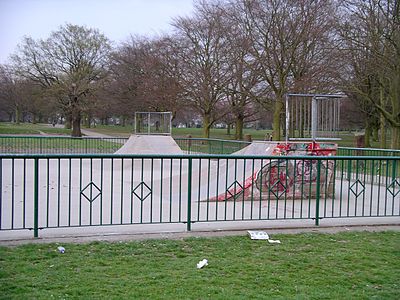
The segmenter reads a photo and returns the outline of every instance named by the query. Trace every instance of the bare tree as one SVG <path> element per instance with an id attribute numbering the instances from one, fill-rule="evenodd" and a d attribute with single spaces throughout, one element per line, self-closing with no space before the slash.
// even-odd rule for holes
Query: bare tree
<path id="1" fill-rule="evenodd" d="M 97 84 L 107 76 L 107 69 L 111 48 L 109 40 L 97 30 L 75 25 L 67 24 L 51 34 L 46 40 L 35 40 L 27 36 L 19 46 L 17 53 L 12 56 L 13 65 L 18 75 L 27 78 L 40 84 L 53 94 L 62 106 L 68 116 L 70 114 L 72 121 L 72 136 L 81 136 L 80 126 L 82 113 L 85 109 L 87 96 L 97 88 Z"/>
<path id="2" fill-rule="evenodd" d="M 257 66 L 266 88 L 270 90 L 270 96 L 257 99 L 267 108 L 272 95 L 274 104 L 273 128 L 273 138 L 277 140 L 281 139 L 281 122 L 284 106 L 284 95 L 294 86 L 295 82 L 305 81 L 306 75 L 305 71 L 312 65 L 311 61 L 315 58 L 316 44 L 321 42 L 321 36 L 327 28 L 325 24 L 329 20 L 326 16 L 326 1 L 268 0 L 242 0 L 232 2 L 235 12 L 236 20 L 251 41 L 252 45 L 251 54 L 254 60 L 260 62 Z M 316 89 L 313 84 L 309 87 Z"/>
<path id="3" fill-rule="evenodd" d="M 229 105 L 229 118 L 223 118 L 227 121 L 232 118 L 231 123 L 235 123 L 235 139 L 243 139 L 243 129 L 245 122 L 255 121 L 258 117 L 255 99 L 262 97 L 261 77 L 258 71 L 258 61 L 251 58 L 251 40 L 244 34 L 232 15 L 234 12 L 229 5 L 223 7 L 225 12 L 224 25 L 224 30 L 226 34 L 228 51 L 226 52 L 227 70 L 228 79 L 225 87 L 226 95 Z"/>
<path id="4" fill-rule="evenodd" d="M 359 0 L 353 1 L 344 1 L 344 11 L 345 17 L 340 28 L 340 33 L 343 39 L 343 45 L 342 50 L 348 59 L 348 70 L 350 75 L 344 78 L 344 87 L 348 93 L 354 93 L 360 101 L 373 106 L 380 114 L 381 138 L 381 146 L 385 147 L 387 123 L 391 129 L 391 148 L 400 149 L 400 17 L 400 0 L 388 0 L 384 1 L 374 0 L 363 1 Z"/>
<path id="5" fill-rule="evenodd" d="M 107 85 L 116 98 L 122 114 L 133 114 L 133 112 L 138 110 L 147 111 L 172 111 L 174 117 L 179 109 L 182 109 L 181 100 L 181 90 L 179 80 L 180 73 L 179 62 L 176 56 L 176 43 L 172 38 L 165 36 L 152 39 L 141 37 L 131 36 L 130 40 L 126 42 L 113 54 L 112 67 L 112 78 Z"/>
<path id="6" fill-rule="evenodd" d="M 175 26 L 179 45 L 178 55 L 183 67 L 181 81 L 181 85 L 184 90 L 184 97 L 197 111 L 203 118 L 204 137 L 209 137 L 211 126 L 227 112 L 221 104 L 225 97 L 224 93 L 228 78 L 228 70 L 225 52 L 227 49 L 226 37 L 223 25 L 222 10 L 217 6 L 205 1 L 199 1 L 195 7 L 195 14 L 191 17 L 180 17 L 174 20 L 173 26 Z"/>
<path id="7" fill-rule="evenodd" d="M 4 65 L 0 65 L 0 97 L 1 109 L 9 114 L 14 116 L 14 121 L 18 124 L 20 123 L 22 114 L 26 103 L 25 98 L 21 96 L 20 83 L 17 78 L 13 75 L 12 69 Z"/>

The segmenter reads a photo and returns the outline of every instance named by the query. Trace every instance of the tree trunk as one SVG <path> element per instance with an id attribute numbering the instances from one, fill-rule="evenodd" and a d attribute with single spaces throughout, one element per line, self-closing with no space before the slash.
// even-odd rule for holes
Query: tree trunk
<path id="1" fill-rule="evenodd" d="M 273 115 L 273 125 L 272 123 L 273 131 L 273 140 L 277 141 L 281 140 L 281 116 L 282 111 L 284 107 L 283 102 L 282 103 L 281 99 L 277 99 L 275 103 L 275 107 Z"/>
<path id="2" fill-rule="evenodd" d="M 211 119 L 209 114 L 205 114 L 203 117 L 203 137 L 205 138 L 209 138 L 210 136 Z"/>
<path id="3" fill-rule="evenodd" d="M 37 124 L 37 120 L 38 118 L 36 114 L 34 113 L 32 113 L 32 124 Z"/>
<path id="4" fill-rule="evenodd" d="M 386 149 L 386 124 L 384 115 L 381 112 L 380 119 L 380 148 L 384 149 L 385 147 Z"/>
<path id="5" fill-rule="evenodd" d="M 72 127 L 72 117 L 70 112 L 68 112 L 65 117 L 65 128 L 67 129 L 71 129 Z"/>
<path id="6" fill-rule="evenodd" d="M 81 129 L 81 114 L 79 110 L 78 109 L 74 109 L 73 111 L 72 118 L 72 132 L 71 136 L 74 137 L 80 137 L 82 136 Z"/>
<path id="7" fill-rule="evenodd" d="M 16 124 L 20 124 L 20 120 L 21 116 L 20 115 L 21 113 L 18 105 L 17 107 L 16 105 L 15 110 L 15 122 Z"/>
<path id="8" fill-rule="evenodd" d="M 227 124 L 227 135 L 231 135 L 231 124 Z"/>
<path id="9" fill-rule="evenodd" d="M 238 116 L 236 120 L 235 129 L 235 139 L 238 140 L 242 140 L 243 138 L 243 128 L 244 120 L 242 116 Z"/>
<path id="10" fill-rule="evenodd" d="M 370 140 L 372 129 L 370 124 L 368 120 L 366 120 L 365 123 L 365 146 L 363 146 L 367 148 L 371 147 Z"/>
<path id="11" fill-rule="evenodd" d="M 386 149 L 386 121 L 385 117 L 383 113 L 380 113 L 380 129 L 381 133 L 380 140 L 380 147 L 384 149 L 385 147 Z M 383 93 L 383 89 L 381 86 L 380 91 L 380 103 L 382 107 L 385 107 L 385 97 Z"/>
<path id="12" fill-rule="evenodd" d="M 379 139 L 379 128 L 375 126 L 374 127 L 372 132 L 373 140 L 373 141 L 377 142 Z"/>
<path id="13" fill-rule="evenodd" d="M 394 126 L 392 127 L 391 128 L 391 148 L 394 149 L 400 149 L 400 127 L 396 127 Z"/>
<path id="14" fill-rule="evenodd" d="M 88 128 L 91 128 L 91 119 L 92 119 L 90 114 L 87 114 L 85 119 L 86 123 L 85 121 L 86 124 L 84 125 Z"/>

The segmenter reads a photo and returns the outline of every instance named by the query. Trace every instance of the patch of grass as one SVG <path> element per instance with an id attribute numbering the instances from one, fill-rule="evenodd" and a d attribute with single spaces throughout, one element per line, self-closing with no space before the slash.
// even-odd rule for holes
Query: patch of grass
<path id="1" fill-rule="evenodd" d="M 0 152 L 5 153 L 64 153 L 68 154 L 75 153 L 112 153 L 119 149 L 124 143 L 126 139 L 103 139 L 81 138 L 57 137 L 22 137 L 14 136 L 12 137 L 0 137 L 1 142 L 0 145 Z"/>
<path id="2" fill-rule="evenodd" d="M 30 298 L 47 299 L 51 298 L 154 299 L 355 299 L 398 299 L 400 295 L 400 232 L 368 233 L 348 232 L 337 234 L 318 234 L 280 235 L 274 236 L 283 242 L 279 245 L 272 245 L 262 241 L 252 241 L 246 236 L 217 238 L 193 238 L 182 240 L 154 240 L 116 243 L 67 244 L 65 254 L 58 254 L 56 244 L 33 244 L 12 248 L 0 247 L 0 298 L 7 299 L 14 298 L 19 299 Z M 203 258 L 209 259 L 209 266 L 202 269 L 196 269 L 196 263 Z"/>
<path id="3" fill-rule="evenodd" d="M 127 125 L 128 126 L 108 125 L 96 125 L 96 127 L 88 128 L 83 128 L 90 131 L 97 132 L 103 134 L 112 136 L 125 137 L 129 137 L 133 132 L 133 126 Z"/>
<path id="4" fill-rule="evenodd" d="M 40 132 L 49 134 L 62 135 L 71 135 L 71 130 L 69 129 L 51 127 L 51 125 L 47 124 L 42 124 L 22 123 L 18 124 L 6 122 L 0 122 L 0 134 L 40 134 Z"/>

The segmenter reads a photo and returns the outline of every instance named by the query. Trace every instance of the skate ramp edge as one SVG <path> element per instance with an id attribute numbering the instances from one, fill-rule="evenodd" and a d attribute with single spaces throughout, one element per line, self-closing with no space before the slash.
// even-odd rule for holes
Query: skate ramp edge
<path id="1" fill-rule="evenodd" d="M 175 141 L 171 136 L 147 135 L 131 135 L 127 142 L 117 151 L 116 150 L 115 154 L 178 154 L 176 155 L 183 154 L 183 152 Z"/>

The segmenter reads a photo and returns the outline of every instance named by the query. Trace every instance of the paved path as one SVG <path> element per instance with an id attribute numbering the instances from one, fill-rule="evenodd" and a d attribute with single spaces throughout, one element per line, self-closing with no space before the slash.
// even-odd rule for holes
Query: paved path
<path id="1" fill-rule="evenodd" d="M 32 243 L 85 243 L 97 241 L 119 242 L 123 241 L 153 239 L 179 239 L 191 237 L 209 237 L 232 236 L 240 236 L 247 235 L 247 230 L 262 230 L 267 232 L 274 238 L 279 239 L 279 235 L 284 234 L 315 233 L 337 233 L 351 231 L 400 231 L 400 217 L 386 217 L 381 218 L 328 219 L 322 220 L 320 226 L 315 226 L 313 220 L 286 220 L 225 222 L 205 223 L 192 225 L 192 231 L 186 231 L 186 225 L 182 224 L 163 224 L 116 226 L 75 228 L 69 228 L 47 229 L 40 232 L 40 238 L 34 239 L 31 231 L 0 232 L 0 246 L 11 246 Z"/>
<path id="2" fill-rule="evenodd" d="M 111 138 L 115 136 L 112 136 L 100 133 L 92 129 L 82 129 L 81 127 L 81 131 L 85 136 L 92 137 L 96 137 Z M 57 128 L 64 128 L 64 125 L 60 124 L 57 124 L 53 127 Z M 54 136 L 54 135 L 47 134 L 43 132 L 39 131 L 41 135 L 45 135 Z M 44 124 L 47 125 L 48 127 L 52 127 L 54 126 L 51 124 Z"/>

